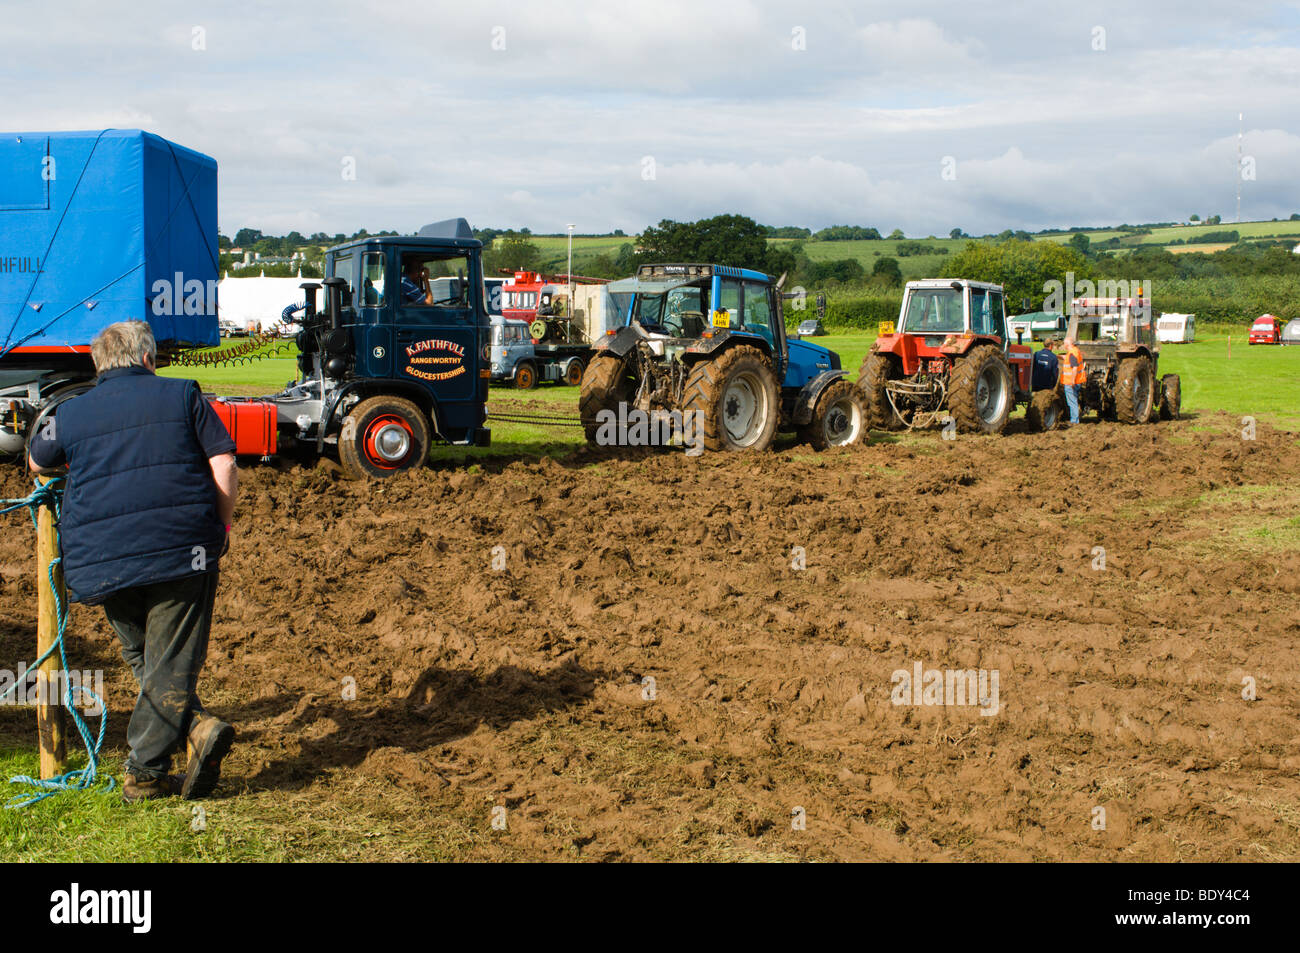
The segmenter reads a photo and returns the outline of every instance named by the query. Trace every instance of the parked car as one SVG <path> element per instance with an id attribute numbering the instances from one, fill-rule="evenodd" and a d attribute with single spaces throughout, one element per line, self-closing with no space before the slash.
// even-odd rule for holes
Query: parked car
<path id="1" fill-rule="evenodd" d="M 799 324 L 796 333 L 796 337 L 800 338 L 808 336 L 825 336 L 827 333 L 819 320 L 815 318 L 811 318 L 805 320 Z"/>

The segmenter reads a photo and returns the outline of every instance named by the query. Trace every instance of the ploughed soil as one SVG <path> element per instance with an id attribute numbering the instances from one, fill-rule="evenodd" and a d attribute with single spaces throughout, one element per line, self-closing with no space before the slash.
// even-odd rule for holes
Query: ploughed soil
<path id="1" fill-rule="evenodd" d="M 308 846 L 316 829 L 353 827 L 374 856 L 505 859 L 1266 860 L 1300 857 L 1300 443 L 1262 425 L 1255 440 L 1242 439 L 1236 419 L 1211 417 L 1138 427 L 1091 423 L 1063 432 L 995 438 L 874 434 L 871 446 L 818 454 L 790 443 L 756 457 L 581 449 L 557 460 L 492 459 L 473 467 L 447 465 L 375 483 L 346 483 L 331 464 L 247 467 L 200 694 L 240 729 L 214 805 L 294 803 Z M 32 657 L 32 531 L 16 515 L 0 531 L 0 668 Z M 108 670 L 111 748 L 122 755 L 134 687 L 99 609 L 74 607 L 73 657 Z M 918 693 L 928 704 L 897 704 L 896 671 L 986 670 L 985 700 Z M 29 713 L 0 721 L 6 743 L 30 743 Z M 23 495 L 28 480 L 14 471 L 4 477 L 4 496 Z"/>

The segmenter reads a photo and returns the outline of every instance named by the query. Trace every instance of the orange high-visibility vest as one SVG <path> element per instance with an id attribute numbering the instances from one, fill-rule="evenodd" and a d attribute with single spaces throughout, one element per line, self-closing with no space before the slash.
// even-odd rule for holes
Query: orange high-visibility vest
<path id="1" fill-rule="evenodd" d="M 1081 351 L 1075 346 L 1071 346 L 1066 351 L 1061 362 L 1061 382 L 1063 386 L 1070 386 L 1083 385 L 1087 379 L 1087 374 Z"/>

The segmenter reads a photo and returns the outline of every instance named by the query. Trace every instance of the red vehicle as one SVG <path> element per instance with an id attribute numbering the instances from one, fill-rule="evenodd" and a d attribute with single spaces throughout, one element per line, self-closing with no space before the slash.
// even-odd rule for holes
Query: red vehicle
<path id="1" fill-rule="evenodd" d="M 1255 320 L 1250 329 L 1248 343 L 1252 345 L 1257 344 L 1280 344 L 1283 322 L 1278 317 L 1266 313 Z"/>

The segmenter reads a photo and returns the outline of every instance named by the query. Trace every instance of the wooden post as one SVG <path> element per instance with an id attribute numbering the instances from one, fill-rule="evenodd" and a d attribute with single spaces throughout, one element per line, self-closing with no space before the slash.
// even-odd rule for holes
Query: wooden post
<path id="1" fill-rule="evenodd" d="M 37 720 L 41 779 L 49 779 L 66 771 L 66 733 L 65 716 L 60 695 L 63 680 L 59 676 L 61 661 L 60 653 L 56 650 L 40 667 L 37 676 L 38 693 Z M 59 555 L 54 513 L 50 507 L 41 506 L 38 515 L 36 561 L 38 600 L 37 658 L 55 644 L 58 637 L 58 612 L 55 594 L 50 585 L 49 564 Z M 54 575 L 60 601 L 66 605 L 66 593 L 61 568 L 56 568 Z M 50 477 L 37 477 L 42 484 L 48 484 Z"/>

